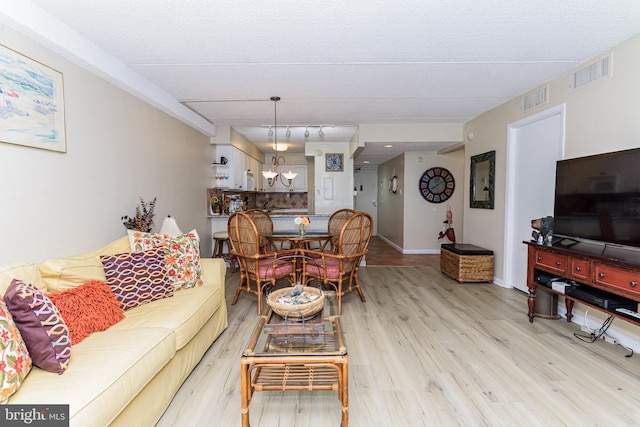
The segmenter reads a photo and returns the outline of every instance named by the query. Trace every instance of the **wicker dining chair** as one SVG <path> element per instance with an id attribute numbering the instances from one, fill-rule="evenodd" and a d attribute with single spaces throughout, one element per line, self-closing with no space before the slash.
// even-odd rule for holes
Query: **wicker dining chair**
<path id="1" fill-rule="evenodd" d="M 258 302 L 257 313 L 262 314 L 263 295 L 266 295 L 265 290 L 272 290 L 278 280 L 288 278 L 291 283 L 295 280 L 294 262 L 285 256 L 295 254 L 296 250 L 274 251 L 264 254 L 260 248 L 260 235 L 257 227 L 251 216 L 243 212 L 235 212 L 228 219 L 228 233 L 231 246 L 231 254 L 237 258 L 239 265 L 240 275 L 238 287 L 231 305 L 236 304 L 242 290 L 243 291 L 256 295 Z M 250 285 L 255 282 L 255 289 Z M 283 256 L 285 259 L 278 259 Z"/>
<path id="2" fill-rule="evenodd" d="M 275 244 L 268 238 L 273 235 L 273 222 L 270 216 L 262 210 L 258 209 L 250 209 L 244 212 L 252 218 L 258 230 L 260 237 L 260 249 L 262 253 L 268 253 L 276 250 Z"/>
<path id="3" fill-rule="evenodd" d="M 366 212 L 357 212 L 348 218 L 342 227 L 335 244 L 333 251 L 316 251 L 303 249 L 299 252 L 304 255 L 302 269 L 302 282 L 306 283 L 310 280 L 319 280 L 324 285 L 329 285 L 335 289 L 338 300 L 338 311 L 342 313 L 342 299 L 343 295 L 356 289 L 362 301 L 367 302 L 359 282 L 358 273 L 360 262 L 367 253 L 373 230 L 373 224 L 372 217 Z"/>
<path id="4" fill-rule="evenodd" d="M 326 241 L 321 245 L 320 250 L 325 250 L 329 244 L 332 251 L 334 251 L 341 231 L 343 227 L 347 220 L 357 213 L 357 211 L 347 208 L 343 208 L 345 209 L 340 209 L 332 213 L 328 221 L 328 230 L 330 237 L 330 239 Z"/>

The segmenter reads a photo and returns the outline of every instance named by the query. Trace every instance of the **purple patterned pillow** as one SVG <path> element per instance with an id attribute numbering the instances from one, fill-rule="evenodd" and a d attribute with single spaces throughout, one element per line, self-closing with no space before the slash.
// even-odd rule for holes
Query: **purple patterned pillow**
<path id="1" fill-rule="evenodd" d="M 101 261 L 104 267 L 107 283 L 115 294 L 121 306 L 125 310 L 159 299 L 173 296 L 173 287 L 168 279 L 165 268 L 165 253 L 161 247 L 142 252 L 130 252 L 107 256 L 101 256 Z"/>
<path id="2" fill-rule="evenodd" d="M 34 365 L 44 370 L 61 374 L 67 369 L 71 352 L 71 342 L 68 327 L 64 322 L 58 310 L 48 297 L 34 286 L 17 279 L 13 279 L 4 296 L 6 305 L 14 320 L 21 334 Z"/>

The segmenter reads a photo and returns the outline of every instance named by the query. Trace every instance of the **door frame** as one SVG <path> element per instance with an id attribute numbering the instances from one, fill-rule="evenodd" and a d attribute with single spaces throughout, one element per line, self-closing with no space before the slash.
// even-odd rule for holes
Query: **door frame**
<path id="1" fill-rule="evenodd" d="M 515 175 L 519 169 L 519 161 L 531 161 L 531 159 L 524 159 L 518 158 L 516 154 L 515 145 L 518 141 L 518 131 L 531 124 L 560 115 L 560 157 L 564 159 L 566 131 L 566 107 L 564 103 L 507 125 L 508 127 L 506 176 L 507 174 L 505 196 L 505 231 L 504 252 L 505 256 L 503 276 L 504 280 L 504 286 L 510 288 L 514 287 L 513 282 L 511 277 L 513 273 L 515 263 L 516 245 L 522 245 L 522 241 L 517 241 L 515 229 L 515 225 L 517 222 L 515 218 L 516 193 L 518 190 L 515 185 L 516 180 Z"/>

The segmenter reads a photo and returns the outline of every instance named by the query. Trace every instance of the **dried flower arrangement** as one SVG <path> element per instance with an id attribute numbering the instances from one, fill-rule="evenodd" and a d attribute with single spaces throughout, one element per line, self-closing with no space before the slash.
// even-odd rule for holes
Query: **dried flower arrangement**
<path id="1" fill-rule="evenodd" d="M 153 225 L 154 210 L 156 201 L 156 197 L 150 202 L 145 202 L 140 196 L 140 206 L 136 206 L 136 212 L 135 217 L 131 218 L 126 215 L 121 218 L 125 227 L 129 229 L 145 232 L 150 232 Z"/>

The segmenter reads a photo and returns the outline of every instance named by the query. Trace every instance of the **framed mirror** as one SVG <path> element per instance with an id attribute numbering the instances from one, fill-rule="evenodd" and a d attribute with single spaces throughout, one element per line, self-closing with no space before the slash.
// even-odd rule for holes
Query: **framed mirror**
<path id="1" fill-rule="evenodd" d="M 470 189 L 470 208 L 494 209 L 494 200 L 495 190 L 494 186 L 495 174 L 495 150 L 489 152 L 473 156 L 471 158 Z"/>
<path id="2" fill-rule="evenodd" d="M 389 183 L 389 189 L 390 193 L 395 194 L 397 193 L 398 189 L 398 178 L 396 174 L 394 173 L 392 177 L 390 178 Z"/>

